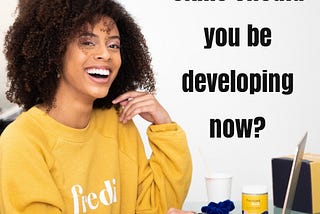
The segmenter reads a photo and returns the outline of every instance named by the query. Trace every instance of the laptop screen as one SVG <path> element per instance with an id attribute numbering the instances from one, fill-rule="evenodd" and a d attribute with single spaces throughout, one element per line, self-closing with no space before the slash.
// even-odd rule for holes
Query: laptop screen
<path id="1" fill-rule="evenodd" d="M 286 214 L 290 213 L 295 195 L 297 185 L 299 177 L 301 166 L 302 161 L 304 153 L 306 143 L 307 139 L 307 133 L 306 132 L 304 136 L 297 146 L 291 169 L 290 175 L 286 192 L 285 198 L 283 206 L 282 214 Z"/>

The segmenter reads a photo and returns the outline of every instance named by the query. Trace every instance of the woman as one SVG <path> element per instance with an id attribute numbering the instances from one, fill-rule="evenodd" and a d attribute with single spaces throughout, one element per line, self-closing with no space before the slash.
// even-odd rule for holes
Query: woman
<path id="1" fill-rule="evenodd" d="M 5 41 L 5 54 L 8 61 L 8 77 L 10 85 L 7 95 L 9 100 L 21 106 L 25 111 L 5 129 L 0 140 L 0 213 L 47 213 L 167 213 L 177 213 L 184 212 L 170 207 L 180 208 L 187 194 L 191 178 L 191 159 L 184 132 L 171 118 L 153 95 L 155 84 L 150 58 L 144 38 L 135 22 L 120 4 L 111 0 L 24 0 L 19 2 L 16 20 L 7 33 Z M 149 161 L 146 157 L 139 133 L 132 120 L 137 114 L 151 123 L 147 131 L 152 153 Z"/>

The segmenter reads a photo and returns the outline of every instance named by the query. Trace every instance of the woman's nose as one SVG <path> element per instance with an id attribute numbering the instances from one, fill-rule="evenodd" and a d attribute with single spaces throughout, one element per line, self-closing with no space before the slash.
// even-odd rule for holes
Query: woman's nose
<path id="1" fill-rule="evenodd" d="M 105 46 L 100 46 L 97 50 L 95 56 L 95 58 L 99 60 L 103 60 L 107 61 L 110 60 L 111 56 L 107 47 Z"/>

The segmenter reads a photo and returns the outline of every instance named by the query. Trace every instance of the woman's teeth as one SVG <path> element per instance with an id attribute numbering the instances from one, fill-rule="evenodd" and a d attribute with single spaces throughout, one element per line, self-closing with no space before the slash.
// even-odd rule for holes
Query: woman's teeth
<path id="1" fill-rule="evenodd" d="M 93 68 L 95 69 L 88 69 L 87 72 L 89 75 L 100 78 L 105 78 L 109 76 L 110 72 L 110 70 L 104 69 L 97 69 Z"/>

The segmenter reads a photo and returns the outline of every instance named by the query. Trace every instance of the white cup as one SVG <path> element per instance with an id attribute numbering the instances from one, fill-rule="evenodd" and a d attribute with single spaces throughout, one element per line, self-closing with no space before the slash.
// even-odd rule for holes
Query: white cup
<path id="1" fill-rule="evenodd" d="M 222 173 L 215 173 L 205 177 L 207 193 L 208 201 L 217 203 L 231 198 L 231 196 L 232 176 L 230 174 Z"/>

